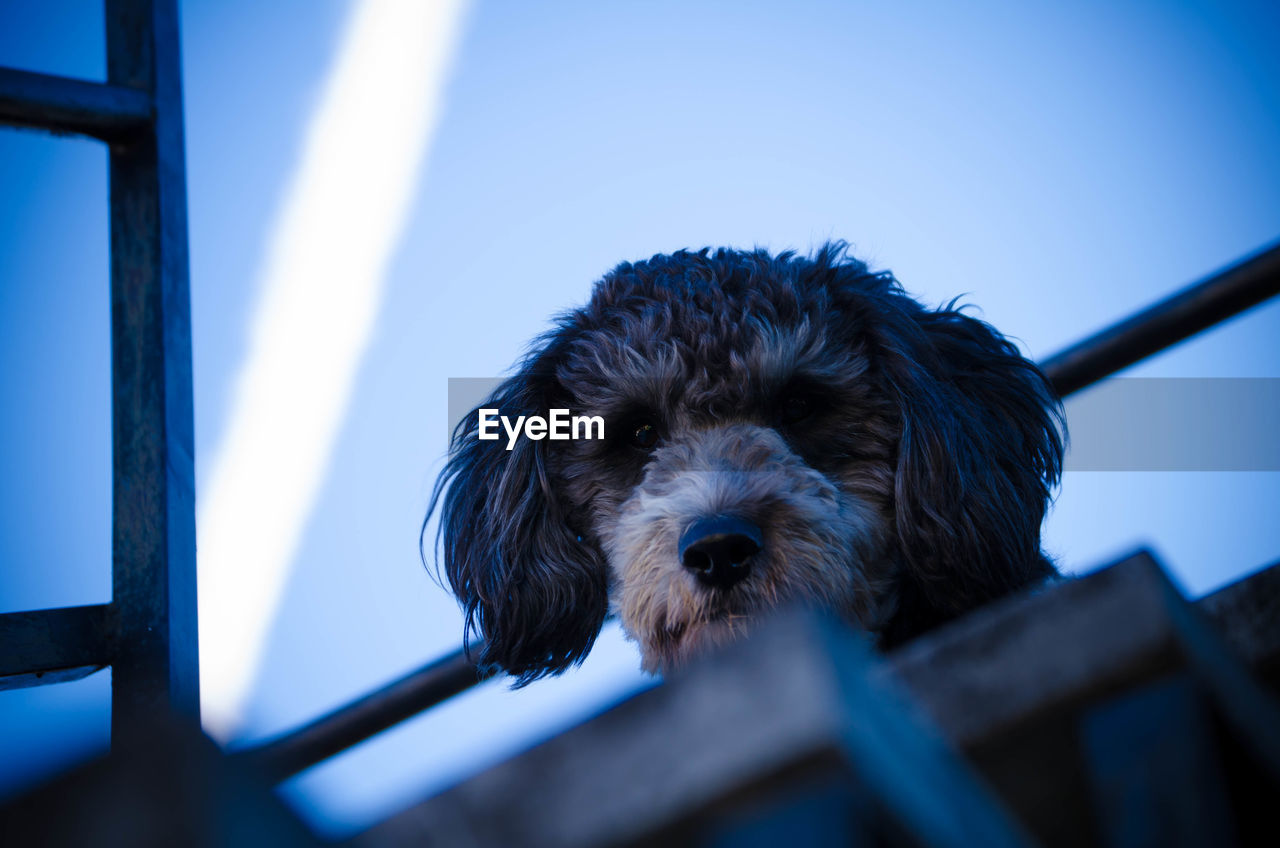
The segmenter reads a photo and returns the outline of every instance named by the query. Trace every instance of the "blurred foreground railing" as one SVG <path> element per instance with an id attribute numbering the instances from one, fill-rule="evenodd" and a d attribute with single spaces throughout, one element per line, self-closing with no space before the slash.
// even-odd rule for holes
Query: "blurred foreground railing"
<path id="1" fill-rule="evenodd" d="M 571 848 L 762 845 L 998 846 L 1276 846 L 1280 841 L 1274 811 L 1280 799 L 1280 706 L 1274 696 L 1276 679 L 1262 670 L 1280 647 L 1276 605 L 1280 571 L 1270 568 L 1213 597 L 1218 618 L 1208 619 L 1204 603 L 1189 605 L 1151 554 L 1139 551 L 1123 561 L 1037 592 L 1001 599 L 878 658 L 865 638 L 832 620 L 785 609 L 762 618 L 748 638 L 694 661 L 656 686 L 384 819 L 345 844 L 347 848 L 549 845 Z M 1273 613 L 1241 640 L 1237 625 L 1254 599 Z"/>

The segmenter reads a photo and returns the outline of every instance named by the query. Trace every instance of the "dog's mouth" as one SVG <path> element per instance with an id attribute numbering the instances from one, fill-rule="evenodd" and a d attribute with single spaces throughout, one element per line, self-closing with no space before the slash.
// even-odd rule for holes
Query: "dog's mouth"
<path id="1" fill-rule="evenodd" d="M 700 634 L 705 634 L 711 630 L 732 631 L 745 624 L 751 617 L 751 613 L 745 610 L 736 608 L 725 600 L 708 606 L 693 618 L 672 622 L 667 622 L 660 626 L 653 635 L 654 646 L 663 654 L 669 656 L 681 655 L 695 648 Z"/>
<path id="2" fill-rule="evenodd" d="M 669 624 L 657 632 L 654 639 L 655 646 L 661 654 L 671 655 L 677 652 L 688 630 L 688 625 L 684 623 Z"/>

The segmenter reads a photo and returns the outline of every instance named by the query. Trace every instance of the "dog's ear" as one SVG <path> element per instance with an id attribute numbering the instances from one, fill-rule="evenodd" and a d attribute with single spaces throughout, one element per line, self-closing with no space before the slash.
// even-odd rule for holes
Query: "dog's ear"
<path id="1" fill-rule="evenodd" d="M 986 323 L 949 306 L 936 311 L 926 310 L 894 286 L 888 296 L 894 303 L 880 345 L 881 371 L 901 413 L 901 431 L 895 478 L 895 522 L 903 570 L 899 588 L 899 609 L 882 637 L 890 645 L 1056 572 L 1040 549 L 1040 527 L 1062 467 L 1065 433 L 1061 404 L 1044 375 L 1014 345 Z"/>
<path id="2" fill-rule="evenodd" d="M 517 416 L 546 415 L 554 395 L 554 368 L 563 339 L 552 335 L 526 359 L 519 373 L 503 382 L 488 400 L 460 422 L 452 435 L 449 459 L 433 493 L 427 517 L 440 505 L 437 547 L 442 550 L 444 571 L 467 616 L 463 641 L 470 647 L 472 634 L 484 640 L 479 663 L 500 666 L 522 686 L 545 675 L 559 673 L 586 658 L 607 614 L 607 573 L 599 548 L 580 539 L 567 523 L 567 512 L 557 495 L 547 463 L 548 441 L 518 436 L 509 451 L 505 432 L 496 440 L 478 439 L 478 409 L 495 408 L 514 423 Z"/>

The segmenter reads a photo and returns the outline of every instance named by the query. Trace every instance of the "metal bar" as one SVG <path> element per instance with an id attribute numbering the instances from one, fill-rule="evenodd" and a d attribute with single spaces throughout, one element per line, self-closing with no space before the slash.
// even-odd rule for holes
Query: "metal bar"
<path id="1" fill-rule="evenodd" d="M 193 414 L 183 124 L 177 13 L 175 0 L 106 0 L 108 78 L 111 83 L 147 92 L 155 105 L 154 129 L 110 150 L 112 367 L 113 405 L 113 610 L 118 629 L 113 658 L 112 738 L 119 740 L 168 712 L 199 721 L 194 499 Z"/>
<path id="2" fill-rule="evenodd" d="M 6 691 L 55 684 L 73 682 L 84 678 L 107 667 L 104 663 L 92 665 L 57 669 L 41 672 L 36 672 L 0 677 L 0 691 Z"/>
<path id="3" fill-rule="evenodd" d="M 59 134 L 74 133 L 109 141 L 121 139 L 148 127 L 152 116 L 152 102 L 148 92 L 132 88 L 91 82 L 0 67 L 0 124 L 43 130 Z"/>
<path id="4" fill-rule="evenodd" d="M 1280 292 L 1280 242 L 1256 253 L 1204 280 L 1166 298 L 1044 360 L 1040 367 L 1049 378 L 1060 396 L 1065 397 L 1266 300 Z"/>
<path id="5" fill-rule="evenodd" d="M 87 667 L 91 670 L 109 663 L 110 649 L 108 638 L 108 605 L 91 605 L 75 607 L 18 612 L 0 615 L 0 689 L 8 689 L 54 681 L 52 673 Z M 65 675 L 56 677 L 60 682 Z"/>
<path id="6" fill-rule="evenodd" d="M 298 729 L 260 746 L 235 752 L 233 756 L 245 760 L 274 781 L 282 780 L 304 770 L 492 677 L 496 670 L 483 671 L 468 659 L 463 650 L 459 649 Z"/>

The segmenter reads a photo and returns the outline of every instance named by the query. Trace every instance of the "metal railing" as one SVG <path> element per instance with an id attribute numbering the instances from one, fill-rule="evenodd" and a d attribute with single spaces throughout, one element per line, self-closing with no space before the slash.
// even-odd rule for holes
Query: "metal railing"
<path id="1" fill-rule="evenodd" d="M 282 780 L 329 758 L 494 676 L 497 670 L 479 668 L 461 648 L 306 725 L 262 745 L 234 753 L 273 780 Z"/>
<path id="2" fill-rule="evenodd" d="M 176 714 L 193 723 L 199 721 L 194 494 L 194 449 L 183 113 L 176 0 L 106 0 L 107 83 L 98 83 L 0 68 L 0 124 L 104 140 L 109 146 L 113 466 L 112 599 L 109 604 L 0 614 L 0 690 L 75 680 L 107 666 L 112 666 L 112 738 L 118 741 L 162 714 Z"/>
<path id="3" fill-rule="evenodd" d="M 1280 243 L 1277 243 L 1108 327 L 1042 362 L 1041 368 L 1063 398 L 1248 309 L 1280 293 Z M 273 780 L 286 779 L 494 676 L 495 671 L 478 668 L 461 648 L 304 726 L 261 745 L 233 753 L 250 762 Z"/>
<path id="4" fill-rule="evenodd" d="M 1187 287 L 1063 350 L 1043 361 L 1041 367 L 1061 397 L 1065 398 L 1119 371 L 1261 303 L 1280 292 L 1280 242 L 1265 248 L 1196 284 Z"/>

